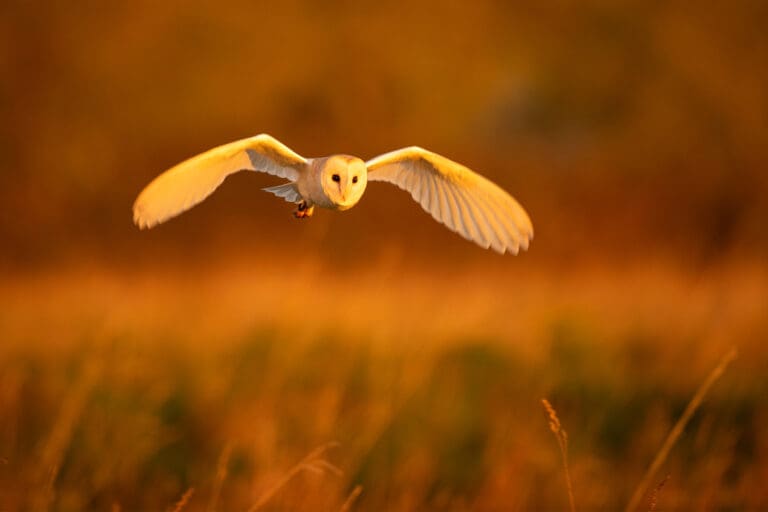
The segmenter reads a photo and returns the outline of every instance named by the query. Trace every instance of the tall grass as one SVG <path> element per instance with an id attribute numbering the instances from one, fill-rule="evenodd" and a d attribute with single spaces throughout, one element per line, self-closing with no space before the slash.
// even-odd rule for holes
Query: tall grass
<path id="1" fill-rule="evenodd" d="M 695 412 L 701 404 L 705 396 L 716 380 L 720 378 L 727 367 L 736 357 L 738 351 L 734 348 L 723 356 L 718 364 L 701 384 L 680 417 L 673 426 L 643 477 L 634 491 L 625 509 L 626 512 L 632 512 L 637 509 L 648 488 L 649 484 L 662 465 L 666 461 L 673 446 L 678 440 Z M 549 427 L 556 439 L 560 450 L 570 508 L 571 512 L 576 512 L 573 488 L 568 461 L 568 436 L 562 425 L 555 409 L 547 399 L 541 399 L 549 420 Z M 654 490 L 649 498 L 650 510 L 656 510 L 658 493 L 668 479 L 668 475 Z"/>
<path id="2" fill-rule="evenodd" d="M 721 360 L 702 383 L 686 407 L 683 413 L 670 431 L 643 477 L 633 493 L 625 510 L 627 512 L 632 512 L 637 509 L 643 496 L 647 490 L 650 483 L 662 465 L 666 461 L 673 446 L 678 440 L 694 414 L 701 404 L 712 385 L 720 378 L 727 367 L 737 357 L 737 350 L 733 348 L 723 356 Z"/>
<path id="3" fill-rule="evenodd" d="M 306 471 L 321 474 L 329 473 L 341 476 L 342 472 L 325 458 L 326 452 L 332 448 L 338 447 L 338 443 L 332 442 L 320 446 L 313 450 L 299 462 L 284 474 L 281 478 L 268 488 L 248 510 L 248 512 L 255 512 L 265 505 L 271 500 L 274 495 L 282 489 L 285 485 L 302 471 Z"/>
<path id="4" fill-rule="evenodd" d="M 476 272 L 457 289 L 416 273 L 405 292 L 374 273 L 337 278 L 300 269 L 293 274 L 250 273 L 231 268 L 221 274 L 159 282 L 146 277 L 103 274 L 41 276 L 0 281 L 0 510 L 167 510 L 180 505 L 184 512 L 227 510 L 375 510 L 424 511 L 454 509 L 485 511 L 562 508 L 564 467 L 579 510 L 624 508 L 640 476 L 662 467 L 675 484 L 665 486 L 658 509 L 684 507 L 759 510 L 768 506 L 768 494 L 755 476 L 768 471 L 768 453 L 761 435 L 768 360 L 762 340 L 768 328 L 759 299 L 768 288 L 760 275 L 725 270 L 691 281 L 681 274 L 659 270 L 659 274 L 587 273 L 577 277 Z M 739 372 L 726 372 L 690 396 L 727 339 L 740 339 Z M 556 398 L 557 411 L 551 410 L 552 433 L 540 423 L 540 396 Z M 326 300 L 307 305 L 307 290 L 322 290 Z M 648 455 L 663 453 L 662 462 L 648 466 Z M 552 449 L 553 432 L 562 451 Z M 341 443 L 331 451 L 328 439 Z"/>
<path id="5" fill-rule="evenodd" d="M 542 398 L 542 403 L 547 413 L 549 420 L 549 426 L 557 441 L 561 454 L 567 491 L 569 500 L 569 504 L 571 512 L 576 512 L 575 501 L 573 491 L 573 487 L 568 464 L 568 439 L 566 431 L 563 428 L 555 410 L 548 400 Z"/>
<path id="6" fill-rule="evenodd" d="M 188 504 L 194 493 L 194 488 L 189 488 L 179 499 L 175 504 L 171 510 L 170 508 L 170 512 L 182 512 Z"/>

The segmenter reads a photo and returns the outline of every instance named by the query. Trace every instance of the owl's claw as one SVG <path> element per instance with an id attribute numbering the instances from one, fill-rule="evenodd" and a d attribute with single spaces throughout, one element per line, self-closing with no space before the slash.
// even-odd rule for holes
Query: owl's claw
<path id="1" fill-rule="evenodd" d="M 294 217 L 299 219 L 302 218 L 308 218 L 312 216 L 314 210 L 314 206 L 308 206 L 306 202 L 307 201 L 303 201 L 298 204 L 297 210 L 293 211 Z"/>

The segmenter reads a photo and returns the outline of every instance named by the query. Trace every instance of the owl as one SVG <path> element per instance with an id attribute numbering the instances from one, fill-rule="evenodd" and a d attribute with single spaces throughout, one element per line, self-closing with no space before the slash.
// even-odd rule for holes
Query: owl
<path id="1" fill-rule="evenodd" d="M 437 221 L 463 237 L 486 249 L 490 248 L 500 253 L 517 254 L 520 249 L 526 250 L 533 237 L 533 229 L 529 216 L 517 201 L 497 185 L 466 167 L 443 156 L 415 146 L 399 149 L 365 161 L 356 157 L 342 154 L 313 158 L 302 157 L 274 138 L 265 133 L 220 146 L 186 160 L 161 174 L 145 187 L 133 205 L 133 220 L 141 228 L 150 228 L 176 216 L 201 202 L 219 187 L 226 177 L 241 170 L 259 171 L 285 179 L 286 183 L 262 189 L 296 205 L 295 218 L 310 218 L 316 207 L 339 211 L 349 210 L 359 202 L 366 190 L 369 182 L 388 182 L 406 191 Z"/>

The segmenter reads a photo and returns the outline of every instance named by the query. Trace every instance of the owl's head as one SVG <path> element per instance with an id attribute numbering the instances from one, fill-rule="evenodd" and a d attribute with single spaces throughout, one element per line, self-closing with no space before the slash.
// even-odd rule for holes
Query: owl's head
<path id="1" fill-rule="evenodd" d="M 321 178 L 321 183 L 324 193 L 339 210 L 347 210 L 356 204 L 362 196 L 367 184 L 367 169 L 362 159 L 345 155 L 335 155 L 328 158 L 322 169 Z"/>

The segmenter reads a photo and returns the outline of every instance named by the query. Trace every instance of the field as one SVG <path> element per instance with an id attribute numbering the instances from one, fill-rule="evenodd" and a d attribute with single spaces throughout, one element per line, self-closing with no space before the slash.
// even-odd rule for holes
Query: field
<path id="1" fill-rule="evenodd" d="M 540 399 L 550 400 L 568 434 L 568 458 L 577 510 L 622 510 L 671 428 L 711 369 L 735 346 L 739 355 L 712 388 L 653 481 L 659 510 L 760 510 L 768 506 L 768 445 L 765 397 L 768 390 L 768 360 L 763 345 L 768 333 L 768 275 L 763 267 L 739 261 L 695 273 L 661 263 L 616 268 L 540 269 L 522 260 L 499 267 L 429 270 L 416 264 L 383 264 L 343 276 L 324 265 L 290 265 L 262 256 L 258 267 L 243 260 L 213 265 L 206 271 L 78 267 L 6 277 L 0 291 L 0 412 L 0 510 L 396 510 L 568 510 L 568 500 L 560 454 Z M 651 497 L 646 492 L 638 510 L 649 510 Z"/>

